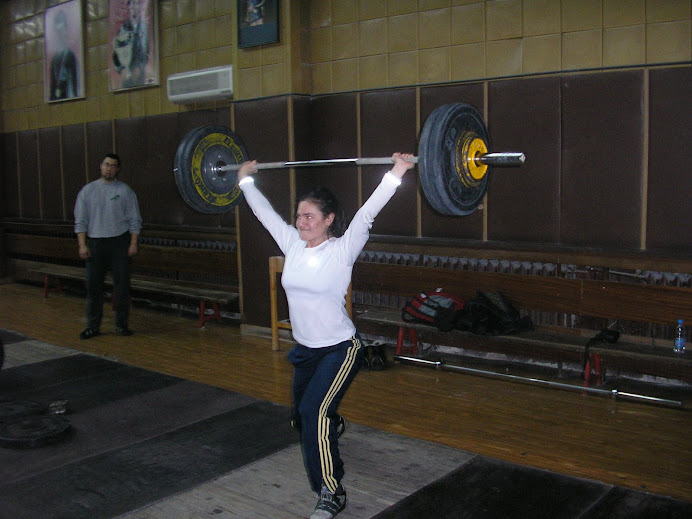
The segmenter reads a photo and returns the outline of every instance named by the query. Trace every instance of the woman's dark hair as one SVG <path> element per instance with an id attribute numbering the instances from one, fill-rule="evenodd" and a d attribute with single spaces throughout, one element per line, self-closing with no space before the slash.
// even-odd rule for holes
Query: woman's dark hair
<path id="1" fill-rule="evenodd" d="M 324 187 L 318 187 L 313 189 L 299 198 L 298 203 L 305 201 L 315 204 L 322 213 L 325 218 L 330 214 L 334 214 L 334 218 L 328 230 L 328 234 L 333 237 L 341 237 L 347 228 L 344 211 L 334 194 L 328 189 Z"/>

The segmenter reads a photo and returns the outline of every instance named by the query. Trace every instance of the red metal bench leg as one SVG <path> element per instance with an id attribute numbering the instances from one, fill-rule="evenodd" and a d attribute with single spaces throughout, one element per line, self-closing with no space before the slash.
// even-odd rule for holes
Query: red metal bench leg
<path id="1" fill-rule="evenodd" d="M 198 327 L 201 328 L 204 326 L 205 320 L 205 301 L 201 300 L 200 299 L 199 310 L 199 316 Z"/>
<path id="2" fill-rule="evenodd" d="M 404 327 L 399 327 L 397 345 L 396 351 L 396 355 L 401 355 L 403 348 L 404 334 L 405 330 Z"/>
<path id="3" fill-rule="evenodd" d="M 409 335 L 411 346 L 411 348 L 415 354 L 419 353 L 416 333 L 414 329 L 409 329 Z"/>
<path id="4" fill-rule="evenodd" d="M 602 370 L 601 359 L 600 355 L 597 353 L 590 353 L 586 361 L 583 376 L 584 380 L 583 387 L 589 387 L 593 379 L 597 385 L 603 384 L 604 374 Z M 593 376 L 592 373 L 592 366 L 593 368 Z"/>
<path id="5" fill-rule="evenodd" d="M 594 371 L 596 383 L 597 385 L 601 385 L 603 383 L 604 375 L 601 364 L 601 359 L 599 353 L 593 354 Z"/>
<path id="6" fill-rule="evenodd" d="M 399 327 L 396 354 L 400 355 L 403 353 L 411 353 L 418 354 L 418 349 L 416 333 L 414 329 L 408 328 L 409 334 L 410 345 L 404 347 L 405 326 Z"/>
<path id="7" fill-rule="evenodd" d="M 207 317 L 205 314 L 205 301 L 200 299 L 199 312 L 199 316 L 198 327 L 202 328 L 207 321 L 214 319 L 219 322 L 221 321 L 221 318 L 217 303 L 215 302 L 212 303 L 213 307 L 213 313 Z"/>
<path id="8" fill-rule="evenodd" d="M 55 279 L 56 284 L 56 288 L 52 289 L 50 287 L 50 275 L 46 274 L 44 277 L 44 288 L 43 297 L 45 300 L 50 292 L 55 292 L 62 293 L 62 289 L 61 285 L 60 278 L 56 276 Z"/>

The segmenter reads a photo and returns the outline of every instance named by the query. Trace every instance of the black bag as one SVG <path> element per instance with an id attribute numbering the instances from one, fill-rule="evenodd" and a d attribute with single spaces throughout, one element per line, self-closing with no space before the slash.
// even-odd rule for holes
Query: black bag
<path id="1" fill-rule="evenodd" d="M 418 294 L 405 304 L 402 310 L 402 319 L 406 322 L 414 322 L 428 324 L 434 326 L 442 331 L 449 331 L 454 328 L 459 312 L 464 308 L 465 302 L 458 296 L 438 290 L 438 291 Z"/>
<path id="2" fill-rule="evenodd" d="M 529 317 L 521 317 L 518 311 L 501 292 L 483 292 L 479 291 L 476 297 L 467 302 L 463 311 L 458 315 L 455 326 L 458 329 L 484 335 L 512 334 L 522 331 L 529 331 L 533 329 L 533 325 Z"/>

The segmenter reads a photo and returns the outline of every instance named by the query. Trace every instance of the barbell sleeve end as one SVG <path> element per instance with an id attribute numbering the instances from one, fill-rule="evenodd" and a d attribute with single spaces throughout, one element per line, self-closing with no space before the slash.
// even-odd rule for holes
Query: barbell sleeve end
<path id="1" fill-rule="evenodd" d="M 514 167 L 523 165 L 525 162 L 525 154 L 521 152 L 490 152 L 474 159 L 485 165 L 503 167 Z"/>

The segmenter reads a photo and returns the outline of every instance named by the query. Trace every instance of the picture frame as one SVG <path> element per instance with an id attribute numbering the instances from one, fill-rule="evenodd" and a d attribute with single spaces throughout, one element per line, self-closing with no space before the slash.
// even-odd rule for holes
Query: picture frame
<path id="1" fill-rule="evenodd" d="M 85 98 L 84 51 L 83 18 L 83 12 L 81 0 L 72 0 L 46 9 L 44 13 L 44 92 L 45 102 L 50 103 L 66 101 Z"/>
<path id="2" fill-rule="evenodd" d="M 248 48 L 273 43 L 279 42 L 279 0 L 238 0 L 238 48 Z"/>
<path id="3" fill-rule="evenodd" d="M 109 80 L 109 90 L 113 92 L 160 85 L 159 70 L 158 4 L 156 0 L 109 0 L 108 32 L 109 52 L 108 56 L 109 64 L 108 76 Z"/>

